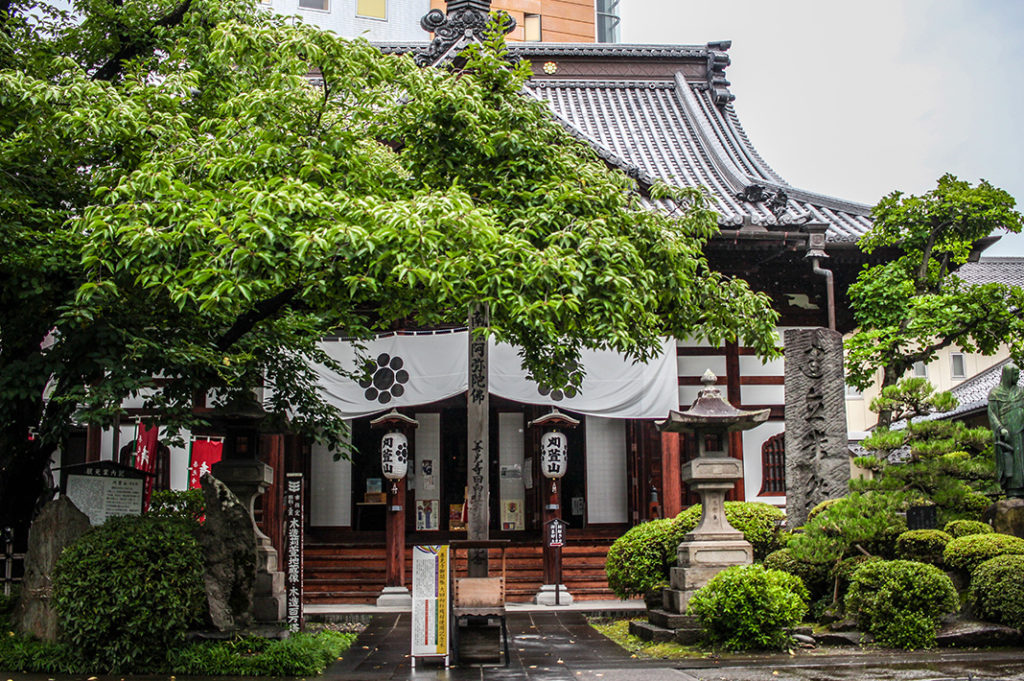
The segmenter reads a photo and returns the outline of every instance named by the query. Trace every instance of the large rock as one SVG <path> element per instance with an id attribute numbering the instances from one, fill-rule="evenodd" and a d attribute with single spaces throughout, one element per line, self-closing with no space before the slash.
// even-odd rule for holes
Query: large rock
<path id="1" fill-rule="evenodd" d="M 942 647 L 981 647 L 1004 646 L 1017 646 L 1024 642 L 1024 638 L 1018 630 L 1008 626 L 987 622 L 958 618 L 943 625 L 936 635 L 936 643 Z"/>
<path id="2" fill-rule="evenodd" d="M 1012 498 L 1002 500 L 991 505 L 983 514 L 983 520 L 991 525 L 996 532 L 1024 538 L 1024 499 Z"/>
<path id="3" fill-rule="evenodd" d="M 809 511 L 819 502 L 844 496 L 848 491 L 850 464 L 847 441 L 842 336 L 837 332 L 822 328 L 790 330 L 785 331 L 785 463 L 788 525 L 792 528 L 805 524 Z"/>
<path id="4" fill-rule="evenodd" d="M 19 632 L 47 641 L 56 641 L 59 633 L 58 616 L 52 605 L 52 575 L 57 561 L 64 549 L 73 543 L 91 527 L 88 516 L 78 509 L 68 497 L 59 497 L 44 506 L 30 527 L 21 597 L 14 614 L 14 624 Z"/>
<path id="5" fill-rule="evenodd" d="M 199 533 L 199 540 L 204 556 L 204 581 L 211 622 L 219 631 L 233 631 L 249 627 L 253 618 L 253 596 L 257 560 L 255 531 L 249 512 L 227 486 L 208 473 L 201 478 L 206 510 L 206 519 Z"/>

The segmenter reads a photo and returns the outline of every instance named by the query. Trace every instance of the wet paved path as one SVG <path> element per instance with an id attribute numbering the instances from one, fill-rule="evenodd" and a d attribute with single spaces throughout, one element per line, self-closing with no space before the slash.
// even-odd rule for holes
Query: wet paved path
<path id="1" fill-rule="evenodd" d="M 455 667 L 447 670 L 437 661 L 419 659 L 415 670 L 410 667 L 409 652 L 410 643 L 409 614 L 377 614 L 343 659 L 327 670 L 324 681 L 631 681 L 979 681 L 983 680 L 1024 681 L 1024 650 L 956 651 L 951 650 L 906 652 L 841 649 L 803 652 L 796 656 L 774 654 L 724 659 L 664 660 L 642 660 L 634 658 L 590 627 L 580 612 L 525 612 L 508 614 L 511 660 L 509 666 Z"/>

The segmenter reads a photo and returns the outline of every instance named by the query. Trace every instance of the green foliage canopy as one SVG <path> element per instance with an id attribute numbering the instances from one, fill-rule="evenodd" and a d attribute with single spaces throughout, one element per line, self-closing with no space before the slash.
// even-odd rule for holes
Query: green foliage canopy
<path id="1" fill-rule="evenodd" d="M 315 363 L 336 369 L 316 343 L 328 333 L 358 338 L 396 327 L 464 324 L 471 304 L 489 305 L 492 336 L 522 347 L 523 361 L 537 379 L 555 386 L 571 380 L 564 368 L 584 347 L 613 349 L 644 360 L 665 335 L 739 341 L 763 355 L 777 354 L 772 331 L 777 318 L 766 297 L 711 270 L 701 250 L 718 226 L 703 192 L 643 186 L 601 161 L 592 149 L 563 130 L 541 103 L 523 93 L 528 67 L 507 65 L 500 37 L 468 52 L 462 69 L 416 68 L 410 56 L 385 55 L 363 40 L 349 40 L 264 12 L 248 0 L 134 0 L 126 3 L 80 0 L 73 6 L 82 22 L 70 24 L 41 0 L 14 0 L 0 7 L 0 231 L 6 246 L 0 257 L 0 497 L 4 518 L 26 505 L 21 489 L 39 490 L 38 477 L 72 421 L 109 424 L 135 396 L 168 427 L 195 424 L 194 398 L 214 389 L 221 402 L 265 385 L 268 410 L 295 429 L 336 445 L 344 425 L 316 388 Z"/>
<path id="2" fill-rule="evenodd" d="M 993 353 L 1006 342 L 1017 359 L 1024 357 L 1024 289 L 998 283 L 968 285 L 953 272 L 968 260 L 977 242 L 997 230 L 1020 232 L 1023 223 L 1012 196 L 983 180 L 974 186 L 949 174 L 940 178 L 935 189 L 916 197 L 896 191 L 882 199 L 872 211 L 874 225 L 858 244 L 867 254 L 879 249 L 894 249 L 900 255 L 887 263 L 865 268 L 848 291 L 859 330 L 846 341 L 848 383 L 864 389 L 874 382 L 876 369 L 883 369 L 882 387 L 893 385 L 916 361 L 931 362 L 939 349 L 955 344 L 968 352 Z M 880 424 L 889 424 L 888 412 L 881 411 Z"/>

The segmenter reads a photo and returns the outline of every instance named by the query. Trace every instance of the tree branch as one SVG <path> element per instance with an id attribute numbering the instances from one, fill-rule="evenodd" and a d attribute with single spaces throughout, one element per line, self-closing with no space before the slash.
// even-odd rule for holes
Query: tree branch
<path id="1" fill-rule="evenodd" d="M 93 74 L 92 79 L 102 81 L 111 81 L 121 74 L 125 63 L 141 55 L 153 51 L 155 44 L 151 30 L 139 38 L 132 40 L 128 34 L 120 34 L 117 38 L 122 47 L 110 59 Z M 192 0 L 182 0 L 182 2 L 169 13 L 154 23 L 152 28 L 161 27 L 172 27 L 180 24 L 191 5 Z"/>
<path id="2" fill-rule="evenodd" d="M 225 351 L 252 329 L 260 322 L 274 315 L 292 300 L 299 293 L 297 288 L 289 288 L 272 297 L 259 302 L 250 310 L 238 318 L 235 322 L 216 342 L 216 346 L 220 351 Z"/>

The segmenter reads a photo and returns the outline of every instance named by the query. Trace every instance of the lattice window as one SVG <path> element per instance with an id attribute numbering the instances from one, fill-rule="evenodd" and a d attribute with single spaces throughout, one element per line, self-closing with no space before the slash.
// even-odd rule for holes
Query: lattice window
<path id="1" fill-rule="evenodd" d="M 780 433 L 765 441 L 762 447 L 762 487 L 758 496 L 778 496 L 785 495 L 785 433 Z"/>

